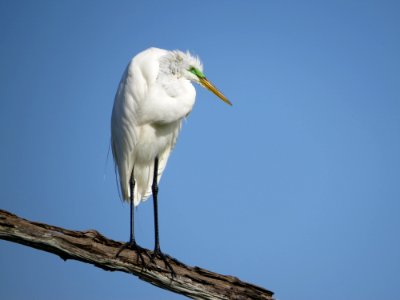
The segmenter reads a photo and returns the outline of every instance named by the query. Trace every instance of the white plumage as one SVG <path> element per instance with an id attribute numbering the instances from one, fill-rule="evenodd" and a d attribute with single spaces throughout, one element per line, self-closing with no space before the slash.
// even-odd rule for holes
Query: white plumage
<path id="1" fill-rule="evenodd" d="M 153 182 L 154 160 L 158 156 L 158 181 L 160 179 L 172 150 L 176 142 L 181 126 L 181 122 L 191 111 L 195 102 L 196 91 L 190 81 L 197 82 L 212 91 L 224 101 L 229 104 L 231 103 L 203 76 L 203 68 L 199 59 L 187 52 L 171 51 L 155 48 L 150 48 L 136 55 L 129 63 L 121 79 L 115 98 L 111 122 L 112 144 L 112 151 L 119 177 L 121 190 L 123 199 L 129 201 L 131 198 L 129 181 L 132 175 L 135 182 L 133 197 L 135 207 L 151 195 L 151 187 Z"/>

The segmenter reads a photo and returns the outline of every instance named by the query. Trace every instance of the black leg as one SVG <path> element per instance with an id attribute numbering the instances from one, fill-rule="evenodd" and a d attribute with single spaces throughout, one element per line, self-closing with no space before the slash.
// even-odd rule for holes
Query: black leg
<path id="1" fill-rule="evenodd" d="M 133 171 L 131 177 L 129 184 L 130 182 L 130 241 L 131 243 L 135 243 L 134 230 L 134 190 L 135 182 L 133 178 Z"/>
<path id="2" fill-rule="evenodd" d="M 154 170 L 152 187 L 152 191 L 154 207 L 154 221 L 155 241 L 155 252 L 160 252 L 159 236 L 158 221 L 158 170 L 158 159 L 156 156 L 154 164 Z"/>
<path id="3" fill-rule="evenodd" d="M 144 260 L 142 254 L 145 251 L 139 246 L 138 246 L 135 240 L 134 233 L 134 191 L 135 181 L 133 175 L 133 170 L 131 176 L 129 183 L 130 183 L 130 237 L 129 242 L 125 243 L 119 250 L 116 255 L 117 258 L 121 252 L 125 249 L 128 248 L 132 250 L 135 250 L 137 254 L 137 260 L 140 259 L 142 264 L 144 265 Z"/>
<path id="4" fill-rule="evenodd" d="M 154 221 L 155 241 L 155 245 L 154 252 L 152 256 L 151 260 L 154 261 L 154 258 L 157 257 L 163 260 L 165 265 L 171 272 L 172 276 L 175 276 L 175 273 L 173 269 L 167 260 L 167 256 L 161 252 L 159 238 L 158 217 L 158 157 L 156 157 L 154 163 L 154 171 L 153 176 L 152 191 L 154 207 Z"/>

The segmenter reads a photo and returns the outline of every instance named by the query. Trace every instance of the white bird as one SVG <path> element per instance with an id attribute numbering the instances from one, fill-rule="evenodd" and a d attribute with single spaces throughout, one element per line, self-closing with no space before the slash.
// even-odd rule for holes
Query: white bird
<path id="1" fill-rule="evenodd" d="M 182 120 L 187 117 L 192 110 L 195 100 L 196 92 L 191 82 L 197 83 L 208 89 L 228 104 L 232 105 L 230 101 L 209 82 L 203 73 L 203 67 L 198 57 L 192 56 L 189 52 L 171 51 L 155 48 L 150 48 L 134 56 L 128 65 L 121 79 L 115 98 L 111 119 L 112 151 L 120 183 L 121 192 L 123 199 L 130 202 L 131 211 L 130 222 L 130 240 L 121 250 L 126 247 L 137 250 L 142 261 L 141 249 L 136 243 L 134 235 L 134 208 L 144 201 L 152 194 L 154 202 L 155 246 L 152 258 L 159 256 L 172 271 L 160 249 L 158 229 L 158 210 L 157 206 L 158 184 L 167 162 L 169 156 L 176 142 L 181 126 Z"/>

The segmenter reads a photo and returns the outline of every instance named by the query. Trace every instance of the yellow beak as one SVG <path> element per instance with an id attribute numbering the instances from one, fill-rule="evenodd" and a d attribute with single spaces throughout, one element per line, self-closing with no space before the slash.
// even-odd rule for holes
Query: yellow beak
<path id="1" fill-rule="evenodd" d="M 201 84 L 206 88 L 212 92 L 217 96 L 223 101 L 228 104 L 232 106 L 232 104 L 217 88 L 209 81 L 204 77 L 199 79 Z"/>

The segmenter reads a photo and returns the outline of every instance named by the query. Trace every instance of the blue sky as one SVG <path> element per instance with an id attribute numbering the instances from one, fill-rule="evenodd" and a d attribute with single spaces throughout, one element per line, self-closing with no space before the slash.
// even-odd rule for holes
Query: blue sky
<path id="1" fill-rule="evenodd" d="M 125 66 L 133 55 L 151 46 L 192 51 L 202 57 L 206 76 L 235 104 L 230 108 L 203 88 L 197 88 L 197 102 L 183 129 L 160 184 L 160 239 L 162 249 L 185 263 L 236 276 L 274 291 L 277 299 L 362 299 L 394 299 L 399 294 L 400 262 L 400 183 L 400 58 L 400 4 L 396 1 L 224 1 L 0 1 L 0 135 L 2 142 L 0 149 L 0 207 L 26 218 L 77 230 L 96 229 L 114 240 L 127 241 L 129 233 L 129 208 L 119 200 L 112 159 L 108 157 L 111 111 L 115 92 Z M 0 298 L 10 299 L 92 299 L 180 299 L 184 297 L 159 289 L 126 274 L 105 272 L 90 265 L 72 261 L 64 262 L 56 256 L 0 240 Z M 153 248 L 152 202 L 148 201 L 138 208 L 136 230 L 138 242 L 146 248 Z"/>

